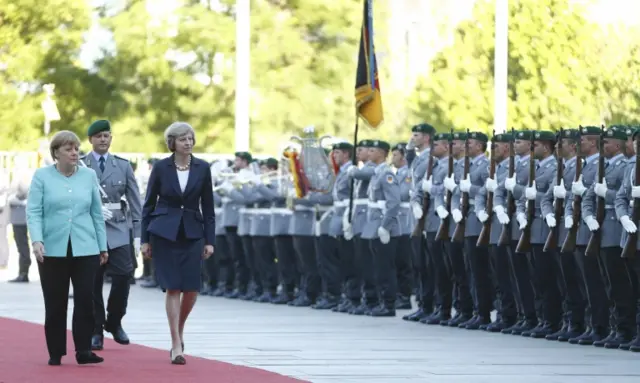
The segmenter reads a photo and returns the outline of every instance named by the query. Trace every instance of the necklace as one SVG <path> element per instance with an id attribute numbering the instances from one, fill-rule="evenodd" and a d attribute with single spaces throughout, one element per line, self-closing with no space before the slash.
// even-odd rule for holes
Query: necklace
<path id="1" fill-rule="evenodd" d="M 175 165 L 177 170 L 180 171 L 184 171 L 189 170 L 191 162 L 191 157 L 190 155 L 187 163 L 185 166 L 179 165 L 174 159 L 174 165 Z"/>
<path id="2" fill-rule="evenodd" d="M 57 163 L 55 166 L 57 171 L 61 174 L 66 177 L 69 177 L 76 173 L 77 167 L 78 166 L 74 166 L 73 170 L 69 173 L 66 173 L 62 171 L 61 170 L 58 166 Z"/>

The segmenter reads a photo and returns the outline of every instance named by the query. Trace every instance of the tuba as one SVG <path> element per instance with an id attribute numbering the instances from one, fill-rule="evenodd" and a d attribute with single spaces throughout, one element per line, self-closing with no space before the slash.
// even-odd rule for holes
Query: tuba
<path id="1" fill-rule="evenodd" d="M 293 181 L 297 183 L 298 195 L 300 198 L 310 191 L 323 193 L 327 193 L 331 191 L 335 180 L 335 176 L 330 159 L 325 152 L 323 144 L 324 140 L 333 138 L 327 135 L 323 136 L 318 139 L 313 125 L 303 129 L 303 137 L 292 136 L 290 140 L 300 145 L 300 151 L 298 155 L 295 151 L 289 153 L 293 153 L 294 159 L 292 169 L 295 172 Z"/>

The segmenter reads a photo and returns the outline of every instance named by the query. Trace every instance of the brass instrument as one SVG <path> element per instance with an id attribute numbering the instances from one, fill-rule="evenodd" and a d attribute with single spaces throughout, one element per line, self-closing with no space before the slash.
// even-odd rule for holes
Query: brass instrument
<path id="1" fill-rule="evenodd" d="M 333 172 L 332 165 L 325 151 L 323 142 L 328 139 L 334 139 L 327 135 L 317 138 L 314 126 L 309 126 L 303 129 L 303 137 L 293 136 L 289 139 L 300 145 L 300 163 L 310 190 L 323 193 L 327 193 L 331 191 L 336 178 Z"/>

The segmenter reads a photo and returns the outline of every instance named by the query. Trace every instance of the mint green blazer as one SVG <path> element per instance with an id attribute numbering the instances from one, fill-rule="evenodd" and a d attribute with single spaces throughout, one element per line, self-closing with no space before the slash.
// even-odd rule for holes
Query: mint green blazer
<path id="1" fill-rule="evenodd" d="M 32 242 L 40 242 L 44 244 L 46 256 L 55 257 L 66 257 L 70 238 L 73 256 L 91 256 L 107 250 L 106 229 L 102 209 L 101 199 L 98 187 L 97 175 L 94 170 L 80 166 L 76 173 L 70 177 L 65 177 L 56 170 L 55 165 L 37 169 L 32 179 L 28 195 L 26 209 L 28 230 Z"/>

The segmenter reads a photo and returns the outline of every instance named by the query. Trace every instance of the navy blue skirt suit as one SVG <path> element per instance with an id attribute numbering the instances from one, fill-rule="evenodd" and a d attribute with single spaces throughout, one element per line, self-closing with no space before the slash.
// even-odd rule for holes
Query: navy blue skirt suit
<path id="1" fill-rule="evenodd" d="M 215 215 L 211 175 L 208 163 L 192 156 L 188 179 L 183 193 L 180 185 L 173 155 L 155 163 L 149 177 L 142 215 L 142 231 L 141 243 L 149 243 L 158 281 L 163 290 L 199 291 L 201 287 L 201 273 L 203 262 L 202 257 L 205 245 L 215 245 Z"/>

